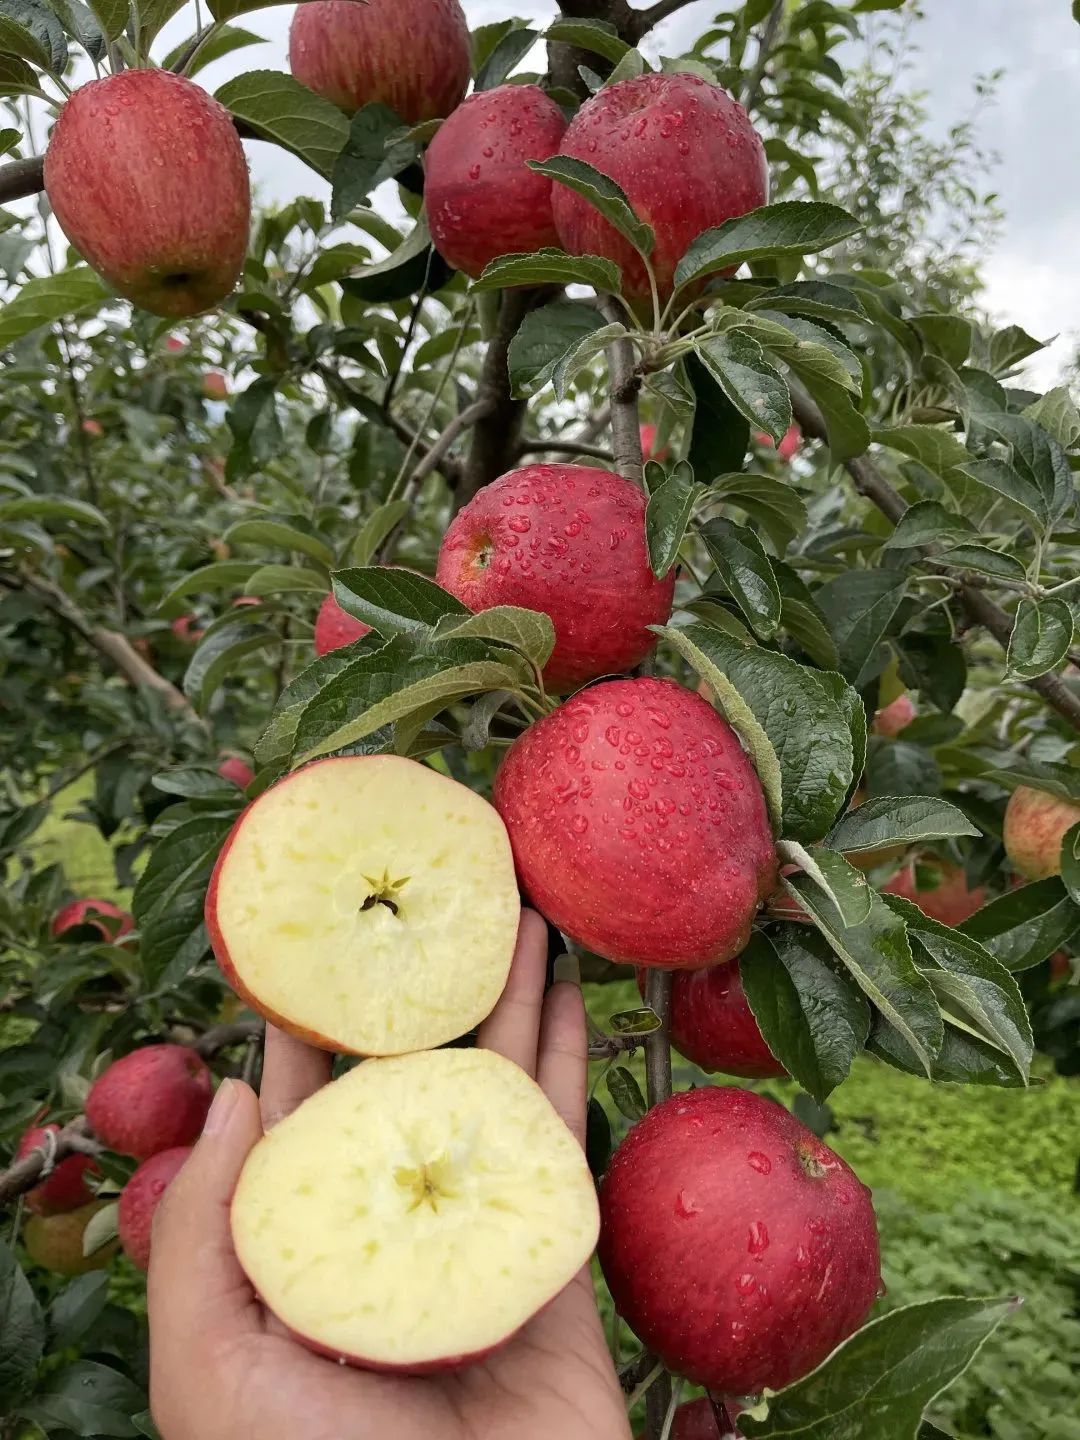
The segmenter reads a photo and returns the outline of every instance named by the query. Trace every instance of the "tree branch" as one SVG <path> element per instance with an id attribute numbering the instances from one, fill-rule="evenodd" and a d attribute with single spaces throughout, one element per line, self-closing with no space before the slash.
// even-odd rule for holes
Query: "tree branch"
<path id="1" fill-rule="evenodd" d="M 545 441 L 538 438 L 530 438 L 520 445 L 518 451 L 519 458 L 527 455 L 553 453 L 596 458 L 611 462 L 615 459 L 611 450 L 597 444 L 579 441 L 554 439 Z"/>
<path id="2" fill-rule="evenodd" d="M 864 455 L 844 462 L 844 467 L 850 475 L 859 494 L 868 499 L 896 525 L 908 509 L 906 502 L 872 460 Z M 1007 652 L 1013 626 L 1013 618 L 992 601 L 978 585 L 963 578 L 960 574 L 957 595 L 972 622 L 985 628 Z M 1024 682 L 1039 694 L 1075 729 L 1080 731 L 1080 699 L 1056 675 L 1046 674 Z M 794 414 L 805 436 L 827 442 L 827 432 L 820 410 L 808 396 L 793 389 L 792 398 Z"/>
<path id="3" fill-rule="evenodd" d="M 641 382 L 635 371 L 635 356 L 630 340 L 623 338 L 612 342 L 608 349 L 609 385 L 612 435 L 615 466 L 619 474 L 641 486 L 643 482 L 643 459 L 638 408 L 638 397 Z M 600 306 L 608 321 L 617 321 L 621 318 L 613 303 L 605 299 Z"/>
<path id="4" fill-rule="evenodd" d="M 775 0 L 774 4 L 758 42 L 758 51 L 754 69 L 747 78 L 741 97 L 743 105 L 751 111 L 760 97 L 761 88 L 771 54 L 784 13 L 785 0 Z"/>
<path id="5" fill-rule="evenodd" d="M 85 1117 L 79 1115 L 57 1133 L 51 1157 L 45 1147 L 34 1149 L 0 1173 L 0 1205 L 5 1204 L 31 1189 L 61 1161 L 72 1154 L 97 1155 L 101 1147 L 91 1138 Z"/>
<path id="6" fill-rule="evenodd" d="M 0 203 L 5 203 L 32 195 L 43 190 L 43 156 L 32 156 L 25 159 L 10 162 L 0 167 Z"/>
<path id="7" fill-rule="evenodd" d="M 509 289 L 503 292 L 495 332 L 488 344 L 477 388 L 476 403 L 484 403 L 484 416 L 474 428 L 471 446 L 455 497 L 457 509 L 467 503 L 484 486 L 512 467 L 518 448 L 526 407 L 525 401 L 511 396 L 507 359 L 509 345 L 526 314 L 548 296 L 548 290 Z"/>
<path id="8" fill-rule="evenodd" d="M 694 1 L 692 0 L 658 0 L 655 4 L 645 10 L 633 12 L 634 18 L 630 28 L 634 33 L 635 44 L 657 25 Z"/>
<path id="9" fill-rule="evenodd" d="M 136 688 L 148 689 L 158 694 L 171 709 L 200 725 L 204 723 L 181 691 L 149 664 L 120 633 L 95 625 L 59 586 L 41 576 L 26 571 L 15 577 L 0 576 L 0 582 L 10 589 L 26 589 L 40 596 L 49 610 L 73 629 Z"/>
<path id="10" fill-rule="evenodd" d="M 221 1024 L 211 1027 L 195 1042 L 192 1048 L 204 1059 L 211 1059 L 225 1049 L 238 1044 L 261 1039 L 265 1032 L 265 1022 L 260 1019 L 246 1019 Z"/>

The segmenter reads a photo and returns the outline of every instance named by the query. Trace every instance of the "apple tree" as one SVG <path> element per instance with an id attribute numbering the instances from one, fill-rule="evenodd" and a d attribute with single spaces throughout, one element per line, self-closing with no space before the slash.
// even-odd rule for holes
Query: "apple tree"
<path id="1" fill-rule="evenodd" d="M 862 1053 L 933 1083 L 1027 1087 L 1036 1045 L 1075 1074 L 1080 1022 L 1071 958 L 1080 926 L 1080 694 L 1075 603 L 1080 416 L 1067 388 L 1028 390 L 1021 369 L 1041 344 L 979 311 L 979 239 L 997 222 L 974 132 L 961 126 L 943 148 L 924 140 L 917 108 L 881 81 L 903 57 L 904 0 L 747 0 L 721 11 L 683 54 L 661 56 L 653 33 L 684 1 L 569 0 L 540 25 L 509 16 L 471 30 L 456 0 L 303 0 L 292 23 L 289 70 L 242 70 L 250 3 L 214 0 L 208 12 L 158 0 L 0 0 L 0 145 L 0 351 L 0 694 L 6 769 L 0 841 L 8 882 L 0 911 L 0 1127 L 13 1153 L 0 1188 L 14 1221 L 0 1275 L 0 1434 L 150 1435 L 140 1323 L 102 1275 L 118 1247 L 145 1269 L 153 1208 L 201 1129 L 215 1074 L 258 1082 L 264 1014 L 311 1032 L 239 959 L 222 849 L 320 761 L 391 757 L 462 787 L 511 846 L 522 895 L 548 920 L 553 972 L 638 982 L 642 1001 L 592 1029 L 588 1156 L 600 1188 L 600 1261 L 618 1309 L 642 1345 L 620 1368 L 629 1402 L 645 1401 L 648 1436 L 840 1434 L 935 1439 L 936 1400 L 1015 1303 L 1011 1297 L 946 1297 L 871 1316 L 880 1277 L 873 1207 L 850 1169 L 799 1119 L 752 1089 L 786 1075 L 820 1108 Z M 57 796 L 79 781 L 83 816 L 110 842 L 131 910 L 73 888 L 33 847 Z M 253 210 L 245 156 L 275 145 L 309 167 L 320 194 Z M 266 888 L 310 913 L 329 864 L 316 857 Z M 400 878 L 382 873 L 359 909 L 384 928 L 397 920 Z M 671 1048 L 701 1069 L 745 1082 L 673 1093 Z M 326 1003 L 323 951 L 300 935 L 294 957 Z M 342 1030 L 327 1045 L 354 1056 L 393 1049 Z M 210 96 L 202 69 L 228 55 L 234 73 Z M 400 823 L 411 824 L 413 781 L 395 781 Z M 467 966 L 471 939 L 462 925 L 449 964 Z"/>

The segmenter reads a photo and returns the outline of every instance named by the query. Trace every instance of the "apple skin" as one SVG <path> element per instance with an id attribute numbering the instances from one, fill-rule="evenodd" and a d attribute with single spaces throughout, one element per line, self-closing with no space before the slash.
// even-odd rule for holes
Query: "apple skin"
<path id="1" fill-rule="evenodd" d="M 684 1403 L 676 1408 L 669 1440 L 722 1440 L 711 1403 L 707 1397 Z M 644 1436 L 639 1436 L 636 1440 L 644 1440 Z"/>
<path id="2" fill-rule="evenodd" d="M 916 904 L 928 917 L 948 926 L 958 926 L 973 915 L 987 902 L 987 891 L 985 887 L 969 890 L 963 867 L 934 856 L 922 856 L 907 863 L 885 884 L 880 887 L 883 893 L 900 896 Z M 921 870 L 935 871 L 940 882 L 932 887 L 918 888 L 916 866 Z"/>
<path id="3" fill-rule="evenodd" d="M 186 349 L 186 342 L 178 336 L 172 335 L 168 335 L 165 344 L 166 350 L 170 353 L 180 353 Z"/>
<path id="4" fill-rule="evenodd" d="M 367 103 L 379 102 L 391 109 L 409 126 L 448 115 L 466 94 L 471 74 L 471 46 L 467 20 L 457 0 L 372 0 L 358 5 L 352 0 L 310 0 L 296 10 L 290 29 L 289 62 L 292 74 L 303 84 L 351 115 Z"/>
<path id="5" fill-rule="evenodd" d="M 26 1223 L 22 1238 L 27 1252 L 35 1263 L 56 1273 L 74 1276 L 105 1268 L 118 1249 L 118 1242 L 114 1239 L 88 1257 L 82 1254 L 83 1235 L 92 1217 L 110 1202 L 103 1199 L 93 1201 L 77 1209 L 49 1216 L 34 1216 Z"/>
<path id="6" fill-rule="evenodd" d="M 222 373 L 215 371 L 209 371 L 203 374 L 202 388 L 204 397 L 211 400 L 224 400 L 228 398 L 229 392 L 227 379 Z M 352 3 L 352 0 L 347 0 L 347 3 Z"/>
<path id="7" fill-rule="evenodd" d="M 82 420 L 81 425 L 82 431 L 87 434 L 96 437 L 102 436 L 104 432 L 101 422 L 94 418 L 87 418 Z"/>
<path id="8" fill-rule="evenodd" d="M 186 643 L 196 643 L 201 636 L 203 632 L 197 625 L 196 617 L 191 614 L 186 614 L 176 618 L 171 622 L 170 627 L 172 634 L 179 640 Z"/>
<path id="9" fill-rule="evenodd" d="M 433 139 L 425 155 L 425 205 L 434 246 L 450 265 L 475 279 L 496 256 L 513 253 L 530 253 L 560 244 L 552 215 L 552 181 L 528 169 L 526 160 L 546 160 L 557 152 L 567 124 L 561 108 L 535 85 L 506 85 L 472 95 L 455 110 Z"/>
<path id="10" fill-rule="evenodd" d="M 708 1087 L 675 1095 L 650 1111 L 619 1145 L 600 1187 L 601 1227 L 598 1256 L 616 1308 L 645 1345 L 674 1372 L 716 1393 L 738 1396 L 780 1388 L 808 1373 L 863 1322 L 880 1289 L 879 1241 L 869 1192 L 845 1163 L 784 1108 L 770 1099 L 735 1088 Z"/>
<path id="11" fill-rule="evenodd" d="M 1010 797 L 1005 811 L 1003 835 L 1005 848 L 1010 861 L 1016 870 L 1029 880 L 1039 880 L 1059 875 L 1061 871 L 1061 846 L 1066 832 L 1080 821 L 1080 806 L 1052 794 L 1021 785 Z"/>
<path id="12" fill-rule="evenodd" d="M 666 623 L 671 613 L 675 583 L 675 570 L 659 581 L 650 569 L 645 534 L 646 497 L 633 483 L 618 475 L 586 465 L 533 465 L 508 473 L 485 487 L 455 516 L 440 546 L 436 580 L 474 613 L 499 605 L 519 606 L 548 613 L 555 627 L 556 645 L 543 673 L 545 685 L 556 693 L 573 689 L 598 676 L 631 669 L 652 652 L 658 638 L 646 627 Z"/>
<path id="13" fill-rule="evenodd" d="M 764 432 L 759 431 L 754 433 L 753 437 L 756 443 L 764 447 L 775 448 L 779 459 L 785 462 L 789 462 L 799 450 L 802 438 L 802 432 L 797 423 L 792 423 L 781 439 L 780 444 L 776 445 L 772 437 Z"/>
<path id="14" fill-rule="evenodd" d="M 92 1202 L 96 1196 L 87 1183 L 87 1177 L 99 1175 L 100 1171 L 91 1157 L 77 1153 L 67 1156 L 57 1164 L 48 1177 L 24 1195 L 25 1204 L 32 1213 L 45 1216 L 68 1212 Z M 33 1127 L 22 1136 L 15 1156 L 16 1160 L 23 1159 L 33 1150 L 43 1145 L 48 1134 L 58 1134 L 61 1127 L 55 1123 L 39 1127 Z"/>
<path id="15" fill-rule="evenodd" d="M 521 885 L 536 907 L 566 935 L 593 952 L 613 961 L 669 969 L 699 969 L 736 957 L 746 946 L 755 912 L 777 881 L 777 861 L 764 795 L 755 772 L 734 731 L 704 700 L 671 680 L 643 678 L 608 681 L 586 689 L 531 726 L 512 744 L 496 777 L 493 800 L 507 827 Z"/>
<path id="16" fill-rule="evenodd" d="M 146 1045 L 113 1062 L 91 1086 L 85 1105 L 85 1114 L 93 1132 L 103 1145 L 117 1153 L 144 1160 L 162 1151 L 194 1143 L 201 1132 L 211 1100 L 212 1084 L 209 1070 L 193 1048 L 173 1044 Z"/>
<path id="17" fill-rule="evenodd" d="M 705 1071 L 723 1073 L 744 1078 L 781 1078 L 788 1073 L 768 1048 L 743 990 L 738 959 L 736 959 L 704 970 L 678 971 L 673 976 L 670 1021 L 670 1041 L 684 1057 Z M 638 990 L 645 997 L 645 969 L 637 972 Z"/>
<path id="18" fill-rule="evenodd" d="M 370 633 L 371 627 L 348 614 L 337 602 L 331 592 L 323 600 L 316 619 L 314 630 L 314 646 L 316 655 L 321 656 L 352 643 Z M 357 0 L 343 0 L 343 3 L 355 4 Z M 319 3 L 319 0 L 307 0 L 307 3 Z"/>
<path id="19" fill-rule="evenodd" d="M 109 901 L 97 898 L 87 898 L 71 901 L 57 912 L 51 923 L 51 934 L 60 939 L 67 931 L 83 926 L 96 928 L 104 942 L 115 943 L 134 929 L 134 920 L 130 914 Z"/>
<path id="20" fill-rule="evenodd" d="M 720 88 L 693 74 L 649 73 L 605 87 L 583 104 L 567 130 L 559 153 L 584 161 L 620 184 L 639 218 L 653 227 L 656 239 L 652 259 L 661 300 L 672 296 L 674 268 L 692 241 L 704 231 L 767 203 L 769 187 L 764 147 L 741 105 Z M 576 192 L 556 183 L 552 198 L 554 219 L 563 248 L 573 254 L 596 254 L 612 260 L 622 267 L 624 296 L 646 301 L 651 294 L 645 265 L 631 245 Z"/>
<path id="21" fill-rule="evenodd" d="M 191 1153 L 192 1146 L 182 1146 L 159 1152 L 141 1164 L 126 1183 L 119 1197 L 118 1212 L 118 1232 L 121 1245 L 125 1253 L 139 1269 L 146 1271 L 149 1265 L 153 1216 L 166 1190 Z"/>
<path id="22" fill-rule="evenodd" d="M 670 451 L 666 446 L 656 450 L 657 427 L 650 424 L 642 424 L 639 428 L 639 434 L 644 462 L 652 461 L 661 463 L 669 459 Z"/>
<path id="23" fill-rule="evenodd" d="M 905 693 L 898 696 L 888 705 L 878 710 L 875 715 L 872 727 L 874 733 L 891 738 L 896 736 L 912 722 L 916 715 L 916 708 L 909 695 Z"/>
<path id="24" fill-rule="evenodd" d="M 209 309 L 225 298 L 236 285 L 246 256 L 251 210 L 247 163 L 231 117 L 224 107 L 191 81 L 164 69 L 128 69 L 80 87 L 62 108 L 44 158 L 44 185 L 61 230 L 90 265 L 125 298 L 159 316 L 190 316 Z"/>
<path id="25" fill-rule="evenodd" d="M 247 763 L 237 756 L 227 756 L 220 763 L 216 773 L 222 778 L 233 783 L 242 790 L 246 790 L 255 778 L 253 770 Z"/>

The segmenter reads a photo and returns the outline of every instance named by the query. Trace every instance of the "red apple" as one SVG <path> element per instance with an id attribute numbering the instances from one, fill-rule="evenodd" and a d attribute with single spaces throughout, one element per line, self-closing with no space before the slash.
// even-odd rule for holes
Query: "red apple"
<path id="1" fill-rule="evenodd" d="M 467 20 L 457 0 L 310 0 L 296 9 L 290 29 L 289 62 L 293 75 L 303 84 L 350 114 L 371 102 L 381 102 L 410 125 L 448 115 L 464 96 L 471 76 L 471 46 Z"/>
<path id="2" fill-rule="evenodd" d="M 348 614 L 330 592 L 322 601 L 314 627 L 314 646 L 316 654 L 321 656 L 352 643 L 370 633 L 371 627 Z M 356 3 L 356 0 L 343 0 L 343 3 Z M 319 0 L 307 0 L 307 3 L 319 3 Z"/>
<path id="3" fill-rule="evenodd" d="M 320 1089 L 266 1133 L 246 1158 L 231 1204 L 231 1230 L 237 1256 L 262 1301 L 297 1338 L 324 1354 L 378 1371 L 421 1374 L 447 1370 L 481 1358 L 506 1342 L 577 1275 L 593 1250 L 599 1225 L 596 1194 L 581 1147 L 535 1081 L 511 1061 L 492 1050 L 452 1048 L 367 1061 Z M 522 1433 L 510 1422 L 504 1437 Z M 448 1431 L 436 1423 L 431 1440 Z"/>
<path id="4" fill-rule="evenodd" d="M 120 1243 L 125 1253 L 139 1269 L 146 1271 L 149 1265 L 153 1216 L 166 1190 L 191 1153 L 192 1146 L 180 1146 L 157 1153 L 141 1164 L 125 1184 L 119 1198 L 117 1224 Z"/>
<path id="5" fill-rule="evenodd" d="M 987 902 L 987 890 L 983 886 L 970 891 L 963 867 L 931 855 L 924 855 L 910 861 L 891 879 L 881 887 L 883 893 L 900 896 L 916 904 L 928 917 L 950 926 L 958 926 L 970 917 Z"/>
<path id="6" fill-rule="evenodd" d="M 617 1310 L 647 1347 L 674 1372 L 717 1393 L 742 1397 L 768 1387 L 777 1390 L 811 1371 L 865 1319 L 880 1287 L 878 1240 L 870 1193 L 841 1159 L 776 1101 L 738 1089 L 708 1087 L 675 1095 L 650 1111 L 631 1131 L 615 1153 L 602 1184 L 599 1259 Z"/>
<path id="7" fill-rule="evenodd" d="M 1065 951 L 1061 950 L 1051 955 L 1049 960 L 1050 970 L 1050 984 L 1055 985 L 1060 984 L 1070 979 L 1072 974 L 1072 963 L 1069 956 Z"/>
<path id="8" fill-rule="evenodd" d="M 465 1034 L 491 1013 L 506 983 L 517 935 L 521 906 L 506 829 L 492 806 L 474 791 L 415 761 L 391 755 L 332 757 L 296 770 L 259 795 L 237 819 L 218 858 L 206 897 L 206 924 L 224 978 L 245 1002 L 273 1023 L 322 1048 L 364 1055 L 396 1054 L 438 1046 Z"/>
<path id="9" fill-rule="evenodd" d="M 1014 868 L 1029 880 L 1038 880 L 1061 874 L 1061 843 L 1067 831 L 1080 822 L 1080 805 L 1034 788 L 1021 786 L 1011 795 L 1005 811 L 1003 836 L 1006 852 Z"/>
<path id="10" fill-rule="evenodd" d="M 434 246 L 450 265 L 476 278 L 493 258 L 510 253 L 528 253 L 560 244 L 552 216 L 552 182 L 525 166 L 528 159 L 546 160 L 557 151 L 567 124 L 561 108 L 535 85 L 506 85 L 472 95 L 454 111 L 432 140 L 425 157 L 425 205 Z"/>
<path id="11" fill-rule="evenodd" d="M 676 1408 L 670 1433 L 670 1440 L 722 1440 L 711 1401 L 707 1397 L 681 1404 Z M 637 1440 L 644 1440 L 644 1436 L 639 1436 Z"/>
<path id="12" fill-rule="evenodd" d="M 165 316 L 192 316 L 217 304 L 231 292 L 240 274 L 246 254 L 251 211 L 247 165 L 233 121 L 226 109 L 193 82 L 166 69 L 134 68 L 85 84 L 66 102 L 53 129 L 44 162 L 45 189 L 59 225 L 76 249 L 121 295 L 153 313 Z"/>
<path id="13" fill-rule="evenodd" d="M 142 1047 L 113 1062 L 91 1086 L 85 1105 L 85 1115 L 96 1137 L 110 1150 L 142 1160 L 173 1147 L 192 1144 L 200 1133 L 210 1104 L 212 1087 L 210 1072 L 193 1048 L 173 1044 L 156 1044 Z"/>
<path id="14" fill-rule="evenodd" d="M 570 690 L 598 676 L 634 668 L 653 650 L 657 637 L 646 627 L 665 623 L 671 614 L 675 572 L 658 581 L 649 565 L 645 534 L 645 495 L 620 475 L 592 467 L 554 464 L 529 466 L 505 475 L 482 489 L 455 517 L 442 541 L 437 568 L 437 582 L 475 612 L 504 604 L 547 612 L 555 626 L 556 647 L 544 671 L 545 684 L 554 691 Z"/>
<path id="15" fill-rule="evenodd" d="M 81 428 L 84 433 L 96 437 L 102 436 L 104 432 L 103 427 L 97 419 L 91 417 L 83 419 L 81 423 Z"/>
<path id="16" fill-rule="evenodd" d="M 559 153 L 578 158 L 617 181 L 638 216 L 653 228 L 656 239 L 651 259 L 662 300 L 671 296 L 675 266 L 693 240 L 702 232 L 765 204 L 768 198 L 768 173 L 763 146 L 741 105 L 720 88 L 693 74 L 648 73 L 603 88 L 583 104 L 567 130 Z M 563 248 L 574 254 L 597 254 L 613 260 L 623 268 L 623 293 L 634 299 L 648 299 L 650 291 L 646 270 L 635 249 L 581 196 L 564 185 L 555 184 L 552 197 L 554 220 Z"/>
<path id="17" fill-rule="evenodd" d="M 166 349 L 169 353 L 180 353 L 186 349 L 186 342 L 177 336 L 173 335 L 168 335 L 165 343 Z"/>
<path id="18" fill-rule="evenodd" d="M 196 617 L 191 614 L 186 614 L 174 619 L 171 623 L 170 628 L 174 636 L 179 640 L 189 643 L 196 643 L 203 633 L 202 629 L 198 627 Z"/>
<path id="19" fill-rule="evenodd" d="M 909 695 L 905 693 L 898 696 L 889 704 L 876 712 L 872 728 L 875 734 L 890 737 L 894 737 L 915 719 L 916 708 Z"/>
<path id="20" fill-rule="evenodd" d="M 746 945 L 757 907 L 776 885 L 777 861 L 763 791 L 749 759 L 732 728 L 700 697 L 670 680 L 642 678 L 604 682 L 583 691 L 528 728 L 510 748 L 496 777 L 493 799 L 508 828 L 521 884 L 539 910 L 565 934 L 591 951 L 614 961 L 675 969 L 698 969 L 736 957 Z"/>
<path id="21" fill-rule="evenodd" d="M 208 371 L 203 374 L 202 387 L 204 397 L 211 400 L 224 400 L 228 398 L 229 390 L 227 378 L 221 372 L 213 371 Z M 346 3 L 353 3 L 353 0 L 346 0 Z"/>
<path id="22" fill-rule="evenodd" d="M 239 608 L 253 606 L 257 606 L 262 603 L 260 597 L 246 595 L 242 595 L 233 599 L 231 603 L 233 608 Z M 352 0 L 348 0 L 348 3 L 352 3 Z"/>
<path id="23" fill-rule="evenodd" d="M 798 451 L 803 433 L 797 423 L 792 423 L 777 446 L 771 436 L 761 431 L 754 432 L 754 441 L 764 447 L 775 448 L 780 459 L 786 462 L 791 460 Z"/>
<path id="24" fill-rule="evenodd" d="M 104 941 L 113 943 L 134 930 L 134 921 L 131 915 L 111 902 L 100 898 L 87 898 L 71 901 L 57 912 L 52 921 L 51 932 L 54 937 L 61 938 L 67 932 L 78 927 L 91 927 L 97 930 Z"/>
<path id="25" fill-rule="evenodd" d="M 217 773 L 220 777 L 235 784 L 238 788 L 246 790 L 254 779 L 254 771 L 245 761 L 236 756 L 226 756 L 218 766 Z"/>
<path id="26" fill-rule="evenodd" d="M 750 1078 L 779 1078 L 787 1073 L 767 1046 L 743 990 L 739 963 L 736 959 L 704 970 L 676 972 L 673 978 L 670 1021 L 670 1041 L 682 1055 L 703 1070 Z M 644 998 L 646 970 L 639 970 L 637 976 L 638 988 Z"/>
<path id="27" fill-rule="evenodd" d="M 73 1210 L 49 1216 L 31 1216 L 23 1230 L 22 1240 L 28 1255 L 37 1264 L 56 1273 L 74 1276 L 105 1268 L 118 1248 L 117 1240 L 109 1241 L 88 1256 L 83 1253 L 84 1234 L 93 1217 L 110 1203 L 107 1199 L 99 1199 Z"/>
<path id="28" fill-rule="evenodd" d="M 47 1177 L 24 1195 L 27 1209 L 38 1215 L 52 1215 L 76 1209 L 94 1200 L 94 1193 L 87 1183 L 87 1178 L 101 1173 L 91 1157 L 81 1154 L 71 1154 L 61 1160 Z M 30 1129 L 22 1136 L 15 1157 L 16 1161 L 25 1158 L 31 1151 L 44 1145 L 49 1134 L 58 1134 L 61 1127 L 55 1123 Z"/>
<path id="29" fill-rule="evenodd" d="M 656 449 L 657 427 L 650 424 L 642 424 L 639 428 L 640 441 L 643 454 L 643 460 L 647 462 L 651 460 L 660 463 L 668 459 L 671 451 L 666 446 Z"/>

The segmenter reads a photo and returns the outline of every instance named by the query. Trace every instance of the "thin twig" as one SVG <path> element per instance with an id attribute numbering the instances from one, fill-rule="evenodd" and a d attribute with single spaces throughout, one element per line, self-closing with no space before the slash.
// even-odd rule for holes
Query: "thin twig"
<path id="1" fill-rule="evenodd" d="M 35 1148 L 22 1158 L 0 1173 L 0 1206 L 20 1196 L 32 1188 L 61 1161 L 72 1154 L 97 1155 L 101 1147 L 91 1138 L 86 1118 L 80 1115 L 67 1124 L 55 1136 L 55 1143 L 48 1147 Z"/>
<path id="2" fill-rule="evenodd" d="M 557 439 L 545 440 L 531 438 L 521 444 L 518 451 L 518 458 L 528 455 L 552 453 L 601 459 L 610 463 L 614 461 L 614 454 L 609 448 L 587 442 Z"/>
<path id="3" fill-rule="evenodd" d="M 205 1059 L 213 1058 L 223 1050 L 235 1045 L 261 1039 L 265 1030 L 265 1022 L 259 1019 L 245 1019 L 217 1025 L 206 1031 L 195 1043 L 193 1047 L 200 1056 Z"/>
<path id="4" fill-rule="evenodd" d="M 748 111 L 753 109 L 759 99 L 761 88 L 785 9 L 785 0 L 775 0 L 758 42 L 758 52 L 754 69 L 748 76 L 741 98 L 743 104 Z"/>

